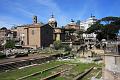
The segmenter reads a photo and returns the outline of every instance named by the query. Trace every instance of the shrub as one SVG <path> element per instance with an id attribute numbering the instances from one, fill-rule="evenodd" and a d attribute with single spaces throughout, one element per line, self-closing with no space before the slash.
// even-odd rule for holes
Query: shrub
<path id="1" fill-rule="evenodd" d="M 5 45 L 5 48 L 14 48 L 15 46 L 15 41 L 13 40 L 8 40 Z"/>
<path id="2" fill-rule="evenodd" d="M 65 50 L 66 51 L 71 51 L 72 50 L 69 45 L 63 45 L 63 47 Z"/>
<path id="3" fill-rule="evenodd" d="M 6 55 L 0 52 L 0 59 L 1 59 L 6 57 Z"/>
<path id="4" fill-rule="evenodd" d="M 53 45 L 54 43 L 54 48 L 57 50 L 62 48 L 62 44 L 61 41 L 54 41 Z"/>

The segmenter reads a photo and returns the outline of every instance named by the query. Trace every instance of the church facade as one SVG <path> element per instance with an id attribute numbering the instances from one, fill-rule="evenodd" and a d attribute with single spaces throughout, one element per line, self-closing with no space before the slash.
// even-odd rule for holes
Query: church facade
<path id="1" fill-rule="evenodd" d="M 47 24 L 38 23 L 37 18 L 37 16 L 33 16 L 33 21 L 32 19 L 33 23 L 31 24 L 29 24 L 18 26 L 14 29 L 11 31 L 16 31 L 17 33 L 17 38 L 20 39 L 19 46 L 26 47 L 34 48 L 45 47 L 49 47 L 51 43 L 52 44 L 54 43 L 52 42 L 59 40 L 64 41 L 65 39 L 64 29 L 65 30 L 64 28 L 61 28 L 57 26 L 57 22 L 55 18 L 54 19 L 54 15 L 51 15 L 50 19 L 49 19 Z"/>
<path id="2" fill-rule="evenodd" d="M 23 47 L 40 48 L 38 47 L 49 47 L 50 44 L 53 44 L 53 38 L 54 28 L 52 27 L 54 25 L 52 23 L 52 26 L 48 23 L 46 24 L 42 24 L 37 22 L 37 16 L 34 16 L 33 19 L 33 23 L 28 25 L 24 25 L 18 26 L 16 29 L 12 30 L 17 32 L 17 36 L 20 40 L 20 45 Z"/>

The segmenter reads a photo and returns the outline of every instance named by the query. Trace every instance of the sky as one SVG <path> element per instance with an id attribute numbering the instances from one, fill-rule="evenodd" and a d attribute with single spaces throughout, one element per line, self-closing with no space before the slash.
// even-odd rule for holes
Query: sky
<path id="1" fill-rule="evenodd" d="M 103 17 L 110 16 L 120 16 L 120 0 L 0 0 L 0 27 L 5 27 L 10 28 L 11 26 L 15 26 L 25 24 L 31 24 L 32 22 L 32 18 L 34 15 L 38 16 L 38 22 L 42 22 L 47 23 L 49 18 L 50 18 L 52 13 L 53 13 L 58 23 L 58 26 L 63 26 L 70 22 L 71 20 L 72 19 L 76 21 L 79 20 L 85 20 L 90 17 L 91 13 L 99 19 Z"/>

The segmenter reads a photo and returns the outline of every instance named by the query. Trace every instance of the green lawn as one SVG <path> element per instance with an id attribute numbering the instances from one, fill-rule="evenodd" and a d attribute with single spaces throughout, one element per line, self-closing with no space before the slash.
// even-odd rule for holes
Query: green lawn
<path id="1" fill-rule="evenodd" d="M 67 74 L 66 78 L 67 76 L 70 80 L 71 79 L 75 77 L 86 70 L 87 69 L 88 69 L 94 65 L 90 64 L 79 63 L 78 65 L 77 63 L 77 65 L 73 67 L 74 68 L 70 70 L 69 74 Z"/>
<path id="2" fill-rule="evenodd" d="M 43 65 L 34 66 L 26 68 L 21 69 L 17 69 L 13 71 L 11 71 L 0 73 L 0 80 L 14 80 L 21 77 L 31 74 L 36 72 L 41 71 L 48 68 L 53 67 L 60 64 L 64 64 L 62 62 L 52 61 L 53 62 L 42 64 Z"/>
<path id="3" fill-rule="evenodd" d="M 40 74 L 26 78 L 25 80 L 39 80 L 46 77 L 56 73 L 60 71 L 64 71 L 63 70 L 68 68 L 72 66 L 65 64 L 61 66 L 50 70 L 46 71 L 41 74 Z"/>
<path id="4" fill-rule="evenodd" d="M 87 69 L 91 68 L 92 67 L 101 67 L 102 65 L 102 64 L 88 63 L 79 63 L 81 62 L 77 63 L 76 62 L 72 60 L 73 61 L 63 61 L 66 63 L 75 65 L 70 71 L 65 73 L 64 76 L 60 76 L 54 79 L 55 80 L 73 80 L 73 78 L 74 78 L 78 75 L 83 72 Z M 89 80 L 91 79 L 87 79 L 94 76 L 92 75 L 87 75 L 87 77 L 86 75 L 84 79 L 81 80 Z M 91 74 L 97 74 L 97 72 L 101 69 L 98 69 L 94 71 L 95 72 Z M 101 76 L 101 74 L 97 75 L 100 76 Z M 88 76 L 89 76 L 90 77 L 88 77 Z"/>
<path id="5" fill-rule="evenodd" d="M 54 80 L 69 80 L 65 77 L 60 76 L 53 79 Z"/>
<path id="6" fill-rule="evenodd" d="M 52 62 L 42 64 L 40 65 L 30 67 L 21 69 L 17 69 L 13 71 L 11 71 L 0 73 L 0 80 L 15 80 L 21 77 L 26 76 L 39 71 L 42 71 L 49 68 L 54 67 L 58 65 L 63 64 L 63 65 L 57 68 L 52 69 L 44 72 L 41 74 L 40 74 L 33 76 L 29 77 L 23 80 L 41 80 L 39 79 L 44 78 L 51 75 L 52 74 L 56 73 L 64 69 L 71 68 L 73 69 L 70 70 L 65 72 L 61 75 L 60 76 L 53 79 L 54 80 L 71 80 L 78 75 L 83 72 L 87 69 L 88 69 L 94 66 L 99 66 L 99 65 L 92 63 L 79 63 L 81 62 L 77 63 L 72 61 L 73 62 L 69 61 L 50 61 Z M 96 72 L 95 73 L 96 75 Z"/>
<path id="7" fill-rule="evenodd" d="M 92 71 L 85 76 L 82 80 L 90 80 L 91 78 L 96 76 L 99 71 L 100 71 L 102 70 L 100 69 L 93 69 Z M 101 71 L 99 75 L 98 73 L 97 79 L 98 77 L 99 79 L 102 75 Z"/>

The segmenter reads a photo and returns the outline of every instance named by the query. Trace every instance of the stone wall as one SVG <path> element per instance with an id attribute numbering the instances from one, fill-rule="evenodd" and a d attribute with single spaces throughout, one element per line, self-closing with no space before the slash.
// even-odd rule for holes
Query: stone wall
<path id="1" fill-rule="evenodd" d="M 120 80 L 120 55 L 105 55 L 104 58 L 105 67 L 103 69 L 103 76 L 104 80 Z"/>

